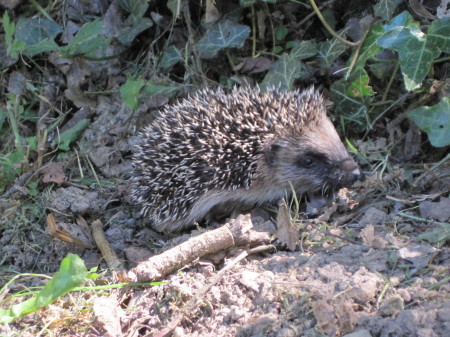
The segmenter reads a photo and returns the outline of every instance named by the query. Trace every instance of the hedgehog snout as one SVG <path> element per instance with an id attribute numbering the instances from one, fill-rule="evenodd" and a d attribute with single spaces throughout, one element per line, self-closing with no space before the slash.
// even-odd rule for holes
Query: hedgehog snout
<path id="1" fill-rule="evenodd" d="M 345 186 L 349 186 L 353 185 L 356 181 L 364 181 L 365 177 L 365 175 L 361 170 L 357 163 L 350 158 L 345 160 L 341 163 L 341 170 L 345 173 L 345 177 L 343 177 L 342 185 Z"/>
<path id="2" fill-rule="evenodd" d="M 354 182 L 358 181 L 362 181 L 361 182 L 365 180 L 365 176 L 364 172 L 361 171 L 359 167 L 358 167 L 351 172 L 352 173 L 355 180 Z"/>

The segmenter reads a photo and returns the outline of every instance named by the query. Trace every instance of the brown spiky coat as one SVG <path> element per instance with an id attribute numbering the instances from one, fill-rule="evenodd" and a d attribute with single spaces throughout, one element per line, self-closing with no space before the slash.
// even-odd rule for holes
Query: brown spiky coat
<path id="1" fill-rule="evenodd" d="M 227 94 L 221 89 L 214 90 L 206 89 L 163 110 L 160 116 L 140 134 L 140 139 L 133 157 L 134 170 L 132 180 L 132 198 L 142 205 L 142 213 L 151 218 L 154 228 L 160 231 L 176 231 L 189 226 L 216 213 L 225 214 L 243 206 L 258 205 L 285 197 L 292 190 L 291 184 L 297 193 L 330 193 L 363 177 L 359 167 L 348 154 L 326 112 L 325 104 L 320 94 L 312 88 L 302 92 L 271 89 L 262 94 L 258 88 L 241 87 Z"/>

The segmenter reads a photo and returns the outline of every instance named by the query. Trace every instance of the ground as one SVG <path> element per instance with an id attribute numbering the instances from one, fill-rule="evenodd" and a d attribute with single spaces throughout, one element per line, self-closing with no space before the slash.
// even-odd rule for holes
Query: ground
<path id="1" fill-rule="evenodd" d="M 130 198 L 131 153 L 139 130 L 153 119 L 157 110 L 204 85 L 228 85 L 250 80 L 263 85 L 269 80 L 260 76 L 276 63 L 269 57 L 250 57 L 236 69 L 231 67 L 254 47 L 249 43 L 200 62 L 201 50 L 188 55 L 183 66 L 194 73 L 182 72 L 180 64 L 165 68 L 154 59 L 166 40 L 178 47 L 187 41 L 186 28 L 200 30 L 199 4 L 191 5 L 191 18 L 186 8 L 175 26 L 169 25 L 171 14 L 164 4 L 156 2 L 136 21 L 153 18 L 150 35 L 135 35 L 134 46 L 120 49 L 118 43 L 107 46 L 116 57 L 93 61 L 90 54 L 79 51 L 69 57 L 70 49 L 23 57 L 9 53 L 3 60 L 2 91 L 6 98 L 0 102 L 0 111 L 9 111 L 5 118 L 0 114 L 3 146 L 0 206 L 0 303 L 3 310 L 30 297 L 26 292 L 47 283 L 67 254 L 78 254 L 88 269 L 95 268 L 99 278 L 84 281 L 82 289 L 70 292 L 43 308 L 6 324 L 0 324 L 0 336 L 164 336 L 172 327 L 174 336 L 390 336 L 450 336 L 450 173 L 448 147 L 435 147 L 405 113 L 425 102 L 430 105 L 447 92 L 449 84 L 445 76 L 448 66 L 446 59 L 437 61 L 424 90 L 404 96 L 403 77 L 395 71 L 387 95 L 382 94 L 388 79 L 375 78 L 375 63 L 371 64 L 371 84 L 378 93 L 373 102 L 382 102 L 386 110 L 369 110 L 377 116 L 366 115 L 372 127 L 362 128 L 354 118 L 344 128 L 332 107 L 333 120 L 350 145 L 356 148 L 356 158 L 368 177 L 322 209 L 311 211 L 313 204 L 302 204 L 292 224 L 295 238 L 288 247 L 274 237 L 273 246 L 260 253 L 249 255 L 213 282 L 217 273 L 250 247 L 234 247 L 211 256 L 204 256 L 161 278 L 162 284 L 136 286 L 121 282 L 109 268 L 96 245 L 89 227 L 96 219 L 101 221 L 107 240 L 127 270 L 144 260 L 221 224 L 176 234 L 155 232 Z M 306 20 L 294 25 L 289 15 L 298 15 L 298 4 L 280 2 L 277 6 L 255 5 L 257 15 L 263 17 L 268 9 L 276 29 L 276 47 L 286 48 L 291 41 L 330 38 L 319 21 Z M 315 59 L 302 65 L 301 76 L 290 83 L 300 87 L 311 84 L 319 85 L 327 98 L 334 99 L 332 82 L 337 83 L 334 71 L 348 61 L 351 53 L 343 50 L 340 58 L 326 66 Z M 109 30 L 128 28 L 117 1 L 93 1 L 90 5 L 74 1 L 71 7 L 64 7 L 66 17 L 80 25 L 78 13 L 103 17 Z M 131 73 L 137 83 L 145 77 L 145 95 L 133 106 L 131 97 L 119 92 Z M 360 18 L 367 8 L 357 2 L 347 8 L 342 1 L 326 8 L 336 16 Z M 27 154 L 14 163 L 16 132 L 10 110 L 20 115 L 17 131 L 30 145 Z M 252 210 L 252 221 L 273 232 L 277 225 L 276 216 L 265 209 Z M 36 12 L 7 1 L 0 1 L 8 9 L 13 23 Z M 63 46 L 78 30 L 67 24 L 60 42 Z M 57 1 L 54 8 L 45 7 L 57 22 L 63 22 L 57 11 L 64 6 Z M 65 144 L 64 132 L 78 125 L 85 125 Z M 251 27 L 250 10 L 245 9 L 240 22 Z M 266 20 L 257 21 L 259 32 Z M 158 88 L 150 84 L 164 83 Z"/>

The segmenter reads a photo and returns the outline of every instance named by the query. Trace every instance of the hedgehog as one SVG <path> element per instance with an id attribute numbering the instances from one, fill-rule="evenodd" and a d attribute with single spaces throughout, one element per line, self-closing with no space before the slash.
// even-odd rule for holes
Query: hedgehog
<path id="1" fill-rule="evenodd" d="M 153 228 L 161 232 L 173 232 L 188 228 L 203 220 L 209 221 L 219 215 L 228 215 L 245 207 L 249 208 L 275 202 L 291 194 L 330 195 L 344 187 L 349 187 L 358 180 L 364 180 L 364 175 L 357 164 L 347 152 L 326 112 L 326 106 L 322 95 L 312 87 L 304 91 L 270 88 L 264 92 L 258 87 L 244 87 L 236 87 L 228 94 L 222 89 L 205 89 L 166 108 L 140 134 L 132 157 L 133 167 L 131 182 L 131 198 L 141 206 L 141 214 L 151 220 Z"/>

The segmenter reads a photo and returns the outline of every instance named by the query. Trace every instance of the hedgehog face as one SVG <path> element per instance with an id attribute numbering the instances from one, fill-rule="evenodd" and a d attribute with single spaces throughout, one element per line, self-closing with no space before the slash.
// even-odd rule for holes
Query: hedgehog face
<path id="1" fill-rule="evenodd" d="M 323 118 L 315 125 L 303 130 L 301 134 L 288 136 L 274 141 L 265 151 L 265 160 L 270 167 L 271 183 L 275 186 L 286 189 L 291 183 L 298 193 L 319 193 L 329 196 L 341 188 L 350 186 L 358 180 L 363 180 L 364 176 L 356 163 L 349 155 L 341 141 L 331 121 L 327 118 Z"/>

